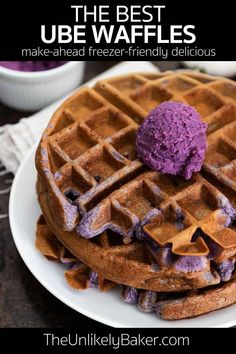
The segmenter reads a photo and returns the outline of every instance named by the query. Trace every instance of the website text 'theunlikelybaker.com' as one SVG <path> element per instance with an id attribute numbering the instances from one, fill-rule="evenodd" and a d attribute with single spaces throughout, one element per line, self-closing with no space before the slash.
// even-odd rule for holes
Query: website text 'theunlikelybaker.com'
<path id="1" fill-rule="evenodd" d="M 146 336 L 139 334 L 135 335 L 131 335 L 127 333 L 122 333 L 119 335 L 107 334 L 109 335 L 100 336 L 95 333 L 90 333 L 81 336 L 77 333 L 72 334 L 68 333 L 67 335 L 59 336 L 52 333 L 43 333 L 45 345 L 49 347 L 109 347 L 113 349 L 118 349 L 122 347 L 161 347 L 186 347 L 190 346 L 190 338 L 187 336 Z"/>

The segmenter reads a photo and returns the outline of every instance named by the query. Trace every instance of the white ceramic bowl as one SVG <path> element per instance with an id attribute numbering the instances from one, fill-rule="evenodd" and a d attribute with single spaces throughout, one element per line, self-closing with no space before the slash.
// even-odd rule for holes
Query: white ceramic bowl
<path id="1" fill-rule="evenodd" d="M 78 86 L 81 82 L 83 77 L 84 65 L 84 61 L 75 61 L 73 62 L 68 62 L 56 68 L 48 70 L 35 72 L 25 72 L 13 70 L 0 66 L 0 101 L 5 104 L 15 109 L 26 111 L 35 111 L 44 107 L 50 103 L 67 94 Z"/>
<path id="2" fill-rule="evenodd" d="M 236 75 L 236 61 L 183 61 L 184 65 L 191 69 L 193 68 L 203 70 L 210 74 L 214 75 L 221 76 L 231 77 Z"/>

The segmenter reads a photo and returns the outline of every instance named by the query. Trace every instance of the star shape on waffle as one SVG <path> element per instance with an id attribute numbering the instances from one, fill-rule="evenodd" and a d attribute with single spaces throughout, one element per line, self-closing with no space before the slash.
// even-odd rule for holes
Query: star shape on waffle
<path id="1" fill-rule="evenodd" d="M 144 231 L 156 242 L 161 246 L 164 246 L 168 244 L 172 244 L 172 251 L 174 254 L 186 256 L 202 256 L 207 255 L 210 251 L 205 241 L 204 236 L 208 237 L 216 243 L 216 244 L 224 249 L 228 249 L 236 246 L 236 231 L 230 228 L 230 218 L 223 210 L 219 209 L 215 210 L 200 220 L 195 219 L 188 211 L 178 209 L 173 205 L 169 205 L 162 213 L 158 214 L 155 220 L 151 223 L 144 226 Z M 179 218 L 176 218 L 176 210 L 178 210 Z"/>

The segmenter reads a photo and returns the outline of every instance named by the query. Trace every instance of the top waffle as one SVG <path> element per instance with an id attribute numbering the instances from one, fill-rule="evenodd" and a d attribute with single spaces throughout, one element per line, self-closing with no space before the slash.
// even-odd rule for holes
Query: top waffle
<path id="1" fill-rule="evenodd" d="M 236 116 L 235 84 L 229 80 L 191 72 L 177 73 L 168 72 L 161 74 L 133 74 L 101 81 L 93 88 L 83 88 L 73 95 L 56 111 L 43 135 L 36 154 L 36 164 L 39 173 L 37 187 L 41 207 L 45 218 L 51 229 L 64 245 L 77 257 L 107 279 L 139 288 L 160 291 L 177 291 L 208 286 L 220 282 L 220 276 L 211 266 L 208 255 L 215 243 L 219 251 L 214 261 L 220 262 L 235 256 L 235 224 L 230 222 L 234 216 L 234 211 L 225 195 L 234 203 L 236 192 L 233 171 L 235 154 L 233 136 L 235 130 Z M 189 182 L 180 178 L 161 175 L 157 172 L 150 172 L 136 157 L 135 148 L 136 130 L 151 109 L 165 100 L 183 101 L 196 107 L 204 121 L 208 123 L 208 147 L 203 171 L 207 180 L 199 175 L 195 175 Z M 96 236 L 90 240 L 77 236 L 74 230 L 79 223 L 79 229 L 89 215 L 94 217 Z M 142 228 L 146 224 L 146 232 L 157 242 L 149 243 L 130 238 L 134 231 L 139 238 L 143 238 Z M 183 268 L 183 262 L 188 262 L 187 255 L 192 255 L 192 262 L 198 261 L 194 271 Z M 162 269 L 156 273 L 153 267 L 157 263 Z M 185 244 L 177 242 L 181 233 Z M 103 212 L 94 213 L 97 207 L 102 208 Z M 164 246 L 157 251 L 155 243 Z M 108 230 L 109 224 L 113 224 L 113 231 Z M 169 231 L 167 237 L 163 238 L 165 231 Z M 172 256 L 170 252 L 169 243 L 172 248 Z"/>
<path id="2" fill-rule="evenodd" d="M 36 163 L 39 174 L 43 180 L 43 185 L 48 197 L 49 208 L 59 227 L 69 231 L 75 228 L 79 221 L 79 217 L 94 207 L 104 198 L 127 182 L 143 172 L 145 166 L 136 158 L 135 147 L 135 136 L 137 127 L 147 115 L 150 110 L 162 102 L 168 100 L 181 101 L 194 106 L 208 125 L 208 147 L 203 170 L 213 179 L 220 181 L 222 185 L 236 191 L 236 145 L 234 141 L 236 134 L 236 84 L 230 80 L 191 72 L 167 73 L 133 74 L 109 79 L 98 82 L 94 88 L 82 88 L 70 98 L 56 111 L 42 137 L 36 156 Z"/>

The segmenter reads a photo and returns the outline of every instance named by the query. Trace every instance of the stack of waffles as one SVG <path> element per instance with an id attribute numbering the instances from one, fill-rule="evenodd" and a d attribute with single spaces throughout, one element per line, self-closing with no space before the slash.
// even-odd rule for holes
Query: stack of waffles
<path id="1" fill-rule="evenodd" d="M 37 192 L 43 215 L 38 222 L 37 233 L 37 246 L 47 257 L 71 264 L 70 269 L 66 271 L 66 277 L 70 285 L 80 290 L 93 285 L 104 291 L 117 284 L 122 285 L 125 302 L 135 303 L 145 312 L 155 312 L 164 319 L 171 320 L 197 316 L 229 305 L 236 302 L 236 281 L 234 272 L 236 255 L 236 84 L 230 80 L 189 71 L 146 74 L 138 73 L 99 81 L 94 88 L 82 88 L 71 97 L 56 111 L 43 135 L 36 154 L 36 166 L 38 171 Z M 208 126 L 207 137 L 208 146 L 202 170 L 189 180 L 174 176 L 160 174 L 147 168 L 136 156 L 136 131 L 151 110 L 164 101 L 174 101 L 183 102 L 195 107 Z"/>

